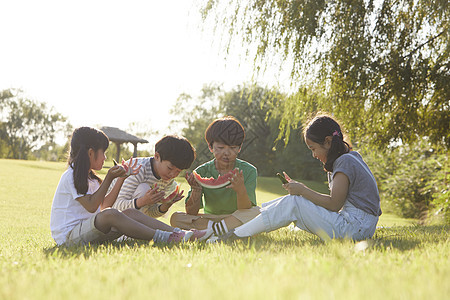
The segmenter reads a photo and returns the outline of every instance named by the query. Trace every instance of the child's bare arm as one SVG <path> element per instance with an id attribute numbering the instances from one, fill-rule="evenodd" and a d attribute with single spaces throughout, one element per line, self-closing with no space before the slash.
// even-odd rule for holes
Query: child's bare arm
<path id="1" fill-rule="evenodd" d="M 191 189 L 191 193 L 189 198 L 185 205 L 186 213 L 190 215 L 198 215 L 200 208 L 202 193 L 202 189 L 197 187 L 196 188 L 192 187 Z"/>
<path id="2" fill-rule="evenodd" d="M 137 160 L 135 160 L 133 165 L 133 158 L 131 158 L 128 163 L 123 160 L 122 159 L 122 163 L 121 168 L 123 168 L 125 172 L 124 175 L 122 175 L 117 179 L 115 184 L 113 188 L 105 197 L 100 206 L 102 210 L 105 208 L 112 207 L 115 202 L 117 198 L 121 188 L 126 178 L 131 175 L 135 175 L 138 174 L 141 167 L 141 165 L 137 166 Z M 117 165 L 118 164 L 114 161 L 115 165 Z"/>
<path id="3" fill-rule="evenodd" d="M 97 191 L 92 194 L 87 195 L 80 197 L 76 199 L 88 212 L 94 213 L 98 208 L 104 200 L 109 186 L 114 178 L 121 176 L 125 174 L 125 170 L 120 166 L 113 166 L 108 172 L 105 178 Z"/>
<path id="4" fill-rule="evenodd" d="M 349 178 L 343 173 L 339 172 L 334 175 L 332 189 L 330 195 L 322 194 L 315 191 L 309 188 L 302 183 L 294 181 L 289 178 L 289 183 L 282 185 L 292 195 L 301 195 L 315 204 L 323 207 L 331 211 L 339 211 L 343 206 L 345 202 L 348 192 L 349 184 Z"/>
<path id="5" fill-rule="evenodd" d="M 252 207 L 252 204 L 248 195 L 247 190 L 245 186 L 243 171 L 241 170 L 231 178 L 231 184 L 226 188 L 231 188 L 236 192 L 237 198 L 237 209 L 248 209 Z"/>
<path id="6" fill-rule="evenodd" d="M 101 210 L 106 209 L 104 208 L 112 207 L 112 206 L 115 202 L 122 186 L 124 181 L 125 181 L 126 177 L 119 177 L 116 181 L 112 190 L 105 196 L 104 200 L 101 204 L 100 206 Z"/>
<path id="7" fill-rule="evenodd" d="M 202 187 L 195 181 L 194 176 L 192 173 L 186 173 L 185 177 L 187 181 L 191 187 L 191 193 L 189 198 L 185 205 L 185 209 L 187 214 L 192 215 L 198 215 L 199 209 L 200 211 L 202 192 Z"/>

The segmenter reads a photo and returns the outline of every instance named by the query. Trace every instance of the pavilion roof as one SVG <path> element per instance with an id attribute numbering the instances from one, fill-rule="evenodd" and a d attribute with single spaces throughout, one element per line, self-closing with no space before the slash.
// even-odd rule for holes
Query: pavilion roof
<path id="1" fill-rule="evenodd" d="M 105 126 L 100 129 L 108 136 L 108 137 L 110 141 L 118 143 L 130 143 L 134 144 L 139 143 L 148 143 L 148 141 L 128 133 L 118 128 L 114 127 L 109 127 Z"/>

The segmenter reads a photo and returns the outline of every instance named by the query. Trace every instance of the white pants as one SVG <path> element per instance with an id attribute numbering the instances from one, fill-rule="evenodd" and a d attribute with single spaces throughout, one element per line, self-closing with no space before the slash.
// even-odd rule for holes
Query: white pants
<path id="1" fill-rule="evenodd" d="M 288 195 L 262 204 L 261 213 L 266 229 L 266 233 L 288 225 L 292 222 L 301 229 L 317 235 L 325 240 L 332 238 L 350 238 L 354 240 L 359 240 L 371 238 L 375 231 L 379 216 L 375 216 L 355 207 L 347 201 L 340 212 L 333 212 L 315 204 L 301 196 Z"/>

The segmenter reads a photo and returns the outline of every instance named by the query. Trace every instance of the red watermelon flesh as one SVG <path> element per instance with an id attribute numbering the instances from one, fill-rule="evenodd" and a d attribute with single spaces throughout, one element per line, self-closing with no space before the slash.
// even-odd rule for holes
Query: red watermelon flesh
<path id="1" fill-rule="evenodd" d="M 212 177 L 206 178 L 202 177 L 195 171 L 193 171 L 194 179 L 203 187 L 213 189 L 221 188 L 230 184 L 230 180 L 232 177 L 237 171 L 238 170 L 233 170 L 223 175 L 218 175 L 220 176 L 216 179 Z"/>

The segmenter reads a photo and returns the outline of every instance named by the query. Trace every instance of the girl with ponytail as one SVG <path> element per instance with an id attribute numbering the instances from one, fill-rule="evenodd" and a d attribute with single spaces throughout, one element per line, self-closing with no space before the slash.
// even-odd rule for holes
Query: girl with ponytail
<path id="1" fill-rule="evenodd" d="M 325 240 L 332 238 L 350 238 L 356 240 L 371 238 L 375 231 L 379 216 L 381 215 L 380 202 L 377 185 L 373 175 L 359 153 L 352 150 L 350 144 L 346 142 L 340 126 L 336 120 L 329 116 L 323 114 L 317 116 L 308 123 L 303 132 L 305 142 L 312 153 L 313 157 L 321 161 L 325 170 L 328 174 L 330 194 L 321 194 L 292 179 L 284 172 L 284 177 L 289 182 L 282 185 L 290 193 L 288 195 L 262 204 L 261 214 L 249 222 L 222 236 L 219 240 L 230 241 L 241 238 L 247 238 L 258 233 L 271 231 L 288 225 L 292 222 L 301 229 L 314 234 Z"/>
<path id="2" fill-rule="evenodd" d="M 67 170 L 62 175 L 54 196 L 52 207 L 50 224 L 52 236 L 58 245 L 69 245 L 97 243 L 116 239 L 123 235 L 138 239 L 151 240 L 158 242 L 179 242 L 200 239 L 205 235 L 205 231 L 186 231 L 171 227 L 142 213 L 134 208 L 121 211 L 111 208 L 115 202 L 124 180 L 131 175 L 135 175 L 139 172 L 140 166 L 136 167 L 131 158 L 128 164 L 124 161 L 119 165 L 110 168 L 103 180 L 96 175 L 95 171 L 101 170 L 106 159 L 105 152 L 109 145 L 109 139 L 102 131 L 88 127 L 79 127 L 73 132 Z M 117 178 L 114 186 L 108 194 L 106 193 L 114 178 Z"/>

